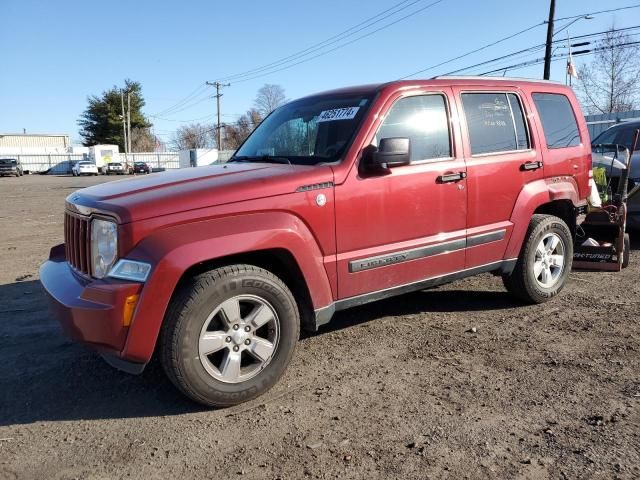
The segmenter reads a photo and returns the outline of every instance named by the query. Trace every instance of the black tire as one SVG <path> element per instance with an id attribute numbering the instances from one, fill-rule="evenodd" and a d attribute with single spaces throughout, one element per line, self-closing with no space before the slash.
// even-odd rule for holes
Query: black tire
<path id="1" fill-rule="evenodd" d="M 517 298 L 527 303 L 537 304 L 546 302 L 558 294 L 563 288 L 570 272 L 573 258 L 573 242 L 571 233 L 565 222 L 560 218 L 549 215 L 536 214 L 532 217 L 519 258 L 513 271 L 510 275 L 503 275 L 503 282 L 508 291 Z M 550 232 L 556 235 L 562 240 L 564 252 L 564 264 L 558 277 L 552 285 L 548 287 L 543 286 L 536 278 L 534 271 L 534 266 L 536 255 L 536 248 Z"/>
<path id="2" fill-rule="evenodd" d="M 628 233 L 625 233 L 624 238 L 623 256 L 622 263 L 622 268 L 626 268 L 629 266 L 630 258 L 630 252 L 631 246 L 630 241 L 630 237 Z"/>
<path id="3" fill-rule="evenodd" d="M 298 309 L 292 293 L 280 279 L 268 271 L 251 265 L 233 265 L 212 270 L 190 278 L 179 287 L 170 304 L 164 322 L 159 343 L 159 354 L 164 371 L 175 386 L 192 400 L 207 406 L 225 407 L 248 401 L 268 391 L 284 373 L 294 352 L 299 335 L 300 321 Z M 267 302 L 272 308 L 279 326 L 279 337 L 269 362 L 251 378 L 237 383 L 228 383 L 216 378 L 208 372 L 200 358 L 198 345 L 202 330 L 210 316 L 225 301 L 241 295 L 257 297 Z M 223 355 L 230 355 L 222 348 Z"/>

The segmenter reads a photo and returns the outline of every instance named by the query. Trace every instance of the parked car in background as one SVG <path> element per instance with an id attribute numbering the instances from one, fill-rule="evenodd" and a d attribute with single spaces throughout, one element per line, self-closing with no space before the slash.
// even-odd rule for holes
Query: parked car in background
<path id="1" fill-rule="evenodd" d="M 18 177 L 24 174 L 22 165 L 18 159 L 12 158 L 0 158 L 0 176 L 14 176 Z"/>
<path id="2" fill-rule="evenodd" d="M 585 210 L 590 189 L 591 151 L 587 127 L 572 89 L 556 82 L 482 77 L 440 77 L 429 80 L 399 81 L 334 90 L 310 96 L 283 105 L 262 122 L 227 163 L 180 170 L 118 182 L 109 182 L 71 193 L 65 204 L 65 243 L 52 248 L 49 260 L 40 268 L 40 278 L 62 327 L 72 338 L 95 347 L 112 366 L 139 374 L 155 352 L 169 378 L 185 395 L 205 405 L 227 406 L 250 400 L 273 386 L 285 371 L 293 355 L 301 328 L 314 331 L 331 321 L 335 311 L 489 272 L 502 277 L 506 290 L 525 303 L 543 303 L 559 294 L 570 276 L 578 215 Z"/>
<path id="3" fill-rule="evenodd" d="M 80 161 L 75 163 L 75 164 L 72 168 L 72 175 L 77 176 L 86 175 L 97 176 L 99 173 L 98 169 L 95 163 L 87 161 Z"/>
<path id="4" fill-rule="evenodd" d="M 135 162 L 133 166 L 133 173 L 138 174 L 148 174 L 152 172 L 152 170 L 150 166 L 146 163 L 142 162 Z"/>
<path id="5" fill-rule="evenodd" d="M 613 153 L 611 149 L 603 148 L 599 146 L 616 144 L 622 146 L 631 152 L 633 148 L 633 142 L 636 130 L 640 129 L 640 121 L 630 121 L 614 125 L 600 134 L 592 141 L 593 155 L 593 165 L 604 167 L 608 176 L 612 178 L 611 186 L 613 191 L 617 191 L 618 179 L 620 175 L 620 171 L 613 159 Z M 630 199 L 628 203 L 627 220 L 627 225 L 629 229 L 640 230 L 640 194 Z M 629 190 L 634 186 L 640 183 L 640 152 L 636 151 L 632 156 L 629 177 Z M 623 156 L 619 154 L 619 160 L 624 160 Z"/>
<path id="6" fill-rule="evenodd" d="M 118 162 L 111 162 L 106 165 L 106 175 L 117 174 L 127 174 L 128 172 L 124 165 L 122 163 Z"/>

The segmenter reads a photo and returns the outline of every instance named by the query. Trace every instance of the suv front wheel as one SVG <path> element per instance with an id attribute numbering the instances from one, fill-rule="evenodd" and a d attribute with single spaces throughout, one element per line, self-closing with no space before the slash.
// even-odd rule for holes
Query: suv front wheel
<path id="1" fill-rule="evenodd" d="M 543 303 L 555 296 L 561 291 L 565 284 L 572 265 L 573 253 L 573 242 L 569 228 L 563 220 L 556 216 L 537 214 L 532 217 L 525 241 L 513 272 L 509 275 L 503 275 L 503 282 L 508 291 L 519 299 L 528 303 Z"/>
<path id="2" fill-rule="evenodd" d="M 299 335 L 299 312 L 293 295 L 283 282 L 269 271 L 250 265 L 233 265 L 212 270 L 188 279 L 178 290 L 167 312 L 160 341 L 160 356 L 163 367 L 170 380 L 185 394 L 196 402 L 209 406 L 229 406 L 248 401 L 264 393 L 272 387 L 284 373 L 294 351 Z"/>

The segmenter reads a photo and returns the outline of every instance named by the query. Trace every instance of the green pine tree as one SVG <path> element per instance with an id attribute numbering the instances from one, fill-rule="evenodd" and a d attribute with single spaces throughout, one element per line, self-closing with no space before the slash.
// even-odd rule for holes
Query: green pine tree
<path id="1" fill-rule="evenodd" d="M 127 108 L 127 91 L 130 95 L 131 109 L 131 129 L 149 129 L 153 124 L 142 114 L 142 108 L 145 104 L 140 83 L 126 79 L 124 88 L 120 88 L 116 86 L 104 92 L 99 96 L 94 95 L 88 98 L 88 107 L 82 114 L 78 122 L 84 146 L 90 146 L 100 144 L 117 144 L 121 152 L 125 150 L 122 118 L 121 93 L 124 93 L 125 112 Z"/>

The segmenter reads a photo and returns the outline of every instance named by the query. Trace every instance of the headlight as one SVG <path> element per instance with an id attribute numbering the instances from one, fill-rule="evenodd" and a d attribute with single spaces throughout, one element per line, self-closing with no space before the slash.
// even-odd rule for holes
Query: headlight
<path id="1" fill-rule="evenodd" d="M 115 262 L 117 257 L 117 226 L 114 222 L 98 219 L 93 219 L 91 225 L 91 252 L 93 276 L 97 278 L 103 278 L 109 271 Z"/>

